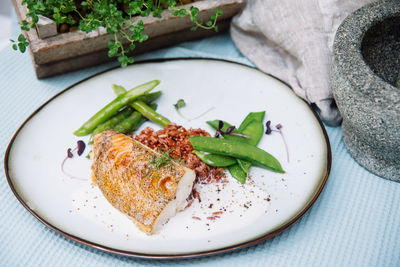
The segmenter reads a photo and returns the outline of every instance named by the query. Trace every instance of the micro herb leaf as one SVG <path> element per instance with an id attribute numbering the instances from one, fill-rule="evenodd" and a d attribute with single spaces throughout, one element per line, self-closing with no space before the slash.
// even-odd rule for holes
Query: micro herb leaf
<path id="1" fill-rule="evenodd" d="M 218 30 L 217 21 L 220 16 L 222 16 L 222 11 L 215 9 L 213 14 L 201 21 L 199 19 L 200 10 L 193 6 L 183 5 L 182 1 L 172 0 L 60 0 L 22 0 L 21 5 L 26 6 L 28 11 L 25 18 L 21 22 L 20 27 L 21 31 L 28 31 L 35 28 L 39 20 L 39 14 L 53 19 L 57 24 L 59 28 L 78 27 L 79 30 L 88 33 L 103 27 L 114 39 L 108 43 L 108 56 L 117 58 L 123 68 L 134 61 L 130 55 L 136 47 L 136 43 L 145 41 L 149 38 L 144 32 L 144 24 L 141 20 L 137 21 L 132 19 L 135 16 L 147 17 L 149 16 L 160 18 L 164 9 L 170 10 L 174 16 L 181 17 L 188 17 L 193 24 L 192 30 L 199 29 L 197 28 Z M 21 52 L 25 52 L 29 43 L 21 33 L 15 42 L 11 43 L 12 48 Z"/>
<path id="2" fill-rule="evenodd" d="M 169 151 L 161 152 L 161 155 L 157 156 L 158 155 L 153 155 L 152 160 L 150 163 L 158 170 L 159 169 L 164 165 L 168 163 L 172 160 L 170 156 L 170 154 L 171 150 L 167 150 Z"/>
<path id="3" fill-rule="evenodd" d="M 179 99 L 176 104 L 174 104 L 175 109 L 177 109 L 177 110 L 186 106 L 186 104 L 184 100 L 183 99 Z"/>
<path id="4" fill-rule="evenodd" d="M 184 100 L 183 99 L 179 99 L 176 104 L 172 105 L 176 108 L 175 109 L 180 117 L 186 120 L 190 121 L 191 120 L 187 118 L 181 113 L 180 109 L 186 106 L 186 104 Z"/>

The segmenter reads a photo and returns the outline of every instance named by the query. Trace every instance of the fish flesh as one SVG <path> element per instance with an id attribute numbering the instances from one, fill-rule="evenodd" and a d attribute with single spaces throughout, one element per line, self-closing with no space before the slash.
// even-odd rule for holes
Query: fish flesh
<path id="1" fill-rule="evenodd" d="M 92 180 L 99 188 L 105 197 L 114 207 L 133 220 L 140 230 L 148 234 L 157 233 L 167 221 L 179 211 L 184 209 L 187 204 L 187 199 L 191 192 L 195 178 L 195 173 L 191 170 L 176 162 L 171 160 L 160 166 L 155 165 L 155 159 L 159 158 L 160 154 L 128 136 L 113 130 L 107 130 L 95 136 L 93 147 Z"/>

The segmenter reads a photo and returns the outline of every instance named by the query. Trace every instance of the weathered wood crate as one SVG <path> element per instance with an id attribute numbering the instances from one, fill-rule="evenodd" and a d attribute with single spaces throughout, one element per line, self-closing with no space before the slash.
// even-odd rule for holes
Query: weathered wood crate
<path id="1" fill-rule="evenodd" d="M 36 73 L 38 78 L 42 78 L 75 70 L 95 65 L 116 59 L 107 57 L 108 45 L 108 41 L 113 39 L 112 35 L 107 34 L 105 28 L 100 28 L 87 34 L 81 31 L 76 31 L 64 33 L 58 33 L 54 22 L 46 18 L 42 18 L 40 27 L 31 30 L 25 34 L 28 41 L 30 42 L 29 49 Z M 195 31 L 189 30 L 193 25 L 188 16 L 184 18 L 173 16 L 170 10 L 163 10 L 161 18 L 145 17 L 138 17 L 133 20 L 143 20 L 145 28 L 144 33 L 148 35 L 149 39 L 142 43 L 137 44 L 134 55 L 177 44 L 186 41 L 194 40 L 217 34 L 214 30 L 207 30 L 199 29 Z M 204 0 L 192 3 L 186 7 L 194 6 L 199 8 L 199 19 L 206 19 L 215 12 L 212 9 L 217 8 L 223 11 L 223 15 L 218 20 L 219 33 L 229 28 L 230 18 L 240 11 L 244 4 L 245 0 Z M 19 20 L 24 19 L 27 12 L 26 6 L 21 6 L 22 0 L 12 0 L 15 9 Z"/>

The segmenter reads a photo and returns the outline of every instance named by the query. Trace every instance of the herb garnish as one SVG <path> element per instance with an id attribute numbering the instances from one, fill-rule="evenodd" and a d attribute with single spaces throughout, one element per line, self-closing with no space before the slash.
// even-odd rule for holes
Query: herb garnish
<path id="1" fill-rule="evenodd" d="M 218 125 L 218 127 L 214 136 L 214 137 L 218 137 L 224 134 L 232 135 L 237 136 L 243 137 L 249 139 L 251 139 L 252 138 L 243 134 L 237 133 L 232 132 L 234 131 L 236 127 L 234 126 L 232 126 L 228 127 L 226 131 L 222 131 L 224 123 L 223 121 L 219 120 Z"/>
<path id="2" fill-rule="evenodd" d="M 270 125 L 271 125 L 271 121 L 269 119 L 266 123 L 266 130 L 265 134 L 269 135 L 273 132 L 277 132 L 281 135 L 283 142 L 284 143 L 287 157 L 287 162 L 289 162 L 289 153 L 288 146 L 283 133 L 281 129 L 282 129 L 283 126 L 281 124 L 277 124 L 275 127 L 275 129 L 272 129 Z"/>
<path id="3" fill-rule="evenodd" d="M 189 120 L 181 113 L 180 109 L 186 106 L 186 104 L 184 100 L 183 99 L 179 99 L 176 104 L 173 105 L 178 114 L 179 115 L 184 119 Z"/>
<path id="4" fill-rule="evenodd" d="M 78 140 L 80 141 L 77 141 L 77 145 L 74 149 L 68 148 L 67 151 L 67 155 L 64 159 L 61 164 L 61 170 L 64 174 L 72 179 L 74 179 L 84 181 L 88 180 L 89 179 L 80 178 L 70 174 L 69 173 L 65 171 L 64 166 L 68 158 L 73 158 L 73 152 L 77 151 L 78 156 L 81 156 L 84 151 L 86 147 L 86 145 L 82 140 Z"/>
<path id="5" fill-rule="evenodd" d="M 77 143 L 77 153 L 80 157 L 84 151 L 86 146 L 84 142 L 81 140 L 80 139 Z"/>
<path id="6" fill-rule="evenodd" d="M 170 155 L 171 150 L 167 150 L 169 151 L 161 152 L 161 156 L 153 155 L 152 160 L 150 163 L 155 166 L 155 167 L 157 170 L 161 168 L 160 167 L 170 162 L 172 159 Z"/>
<path id="7" fill-rule="evenodd" d="M 194 120 L 199 118 L 205 114 L 213 109 L 215 108 L 213 107 L 209 108 L 209 109 L 197 116 L 193 118 L 188 118 L 183 115 L 180 110 L 182 108 L 186 106 L 186 102 L 182 99 L 179 99 L 176 104 L 173 105 L 175 108 L 179 116 L 188 121 Z"/>
<path id="8" fill-rule="evenodd" d="M 198 18 L 199 13 L 199 9 L 193 6 L 187 9 L 178 6 L 182 1 L 170 0 L 82 0 L 22 0 L 21 5 L 26 5 L 28 12 L 25 19 L 20 24 L 21 31 L 28 31 L 35 28 L 39 20 L 39 15 L 41 15 L 52 18 L 60 28 L 64 27 L 68 31 L 70 27 L 76 27 L 80 30 L 89 33 L 101 27 L 106 28 L 108 34 L 112 35 L 113 39 L 108 42 L 108 56 L 117 58 L 123 68 L 135 60 L 127 54 L 135 49 L 136 43 L 140 43 L 148 39 L 148 35 L 144 34 L 144 24 L 142 20 L 133 20 L 134 17 L 147 17 L 151 15 L 156 18 L 160 18 L 162 13 L 163 9 L 169 9 L 174 16 L 182 17 L 189 16 L 191 21 L 194 25 L 190 30 L 195 30 L 199 28 L 218 31 L 217 20 L 222 14 L 222 10 L 214 9 L 214 14 L 204 21 Z M 24 53 L 29 44 L 22 33 L 18 37 L 17 41 L 11 40 L 13 49 Z M 128 42 L 127 46 L 122 44 Z"/>

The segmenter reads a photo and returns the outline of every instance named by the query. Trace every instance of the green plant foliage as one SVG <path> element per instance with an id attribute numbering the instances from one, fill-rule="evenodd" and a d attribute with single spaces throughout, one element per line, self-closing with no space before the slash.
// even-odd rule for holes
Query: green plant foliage
<path id="1" fill-rule="evenodd" d="M 133 20 L 133 17 L 143 17 L 152 16 L 160 19 L 163 9 L 167 9 L 171 10 L 174 16 L 184 17 L 189 16 L 194 25 L 192 31 L 198 28 L 219 30 L 216 24 L 218 17 L 222 16 L 222 11 L 215 9 L 215 14 L 205 21 L 199 21 L 198 17 L 199 13 L 198 8 L 192 6 L 188 9 L 179 6 L 180 3 L 174 0 L 66 0 L 23 0 L 21 5 L 26 5 L 29 11 L 24 19 L 21 23 L 21 31 L 28 31 L 33 28 L 35 28 L 38 21 L 38 15 L 42 15 L 51 18 L 59 25 L 65 24 L 73 26 L 78 26 L 78 29 L 88 33 L 100 27 L 104 27 L 108 33 L 114 36 L 113 40 L 108 42 L 108 56 L 117 58 L 123 68 L 135 60 L 127 54 L 135 49 L 135 43 L 147 41 L 148 37 L 144 32 L 144 24 L 142 20 Z M 21 33 L 16 41 L 11 40 L 13 49 L 18 50 L 23 53 L 29 44 L 23 34 Z M 123 45 L 126 39 L 129 45 Z"/>

